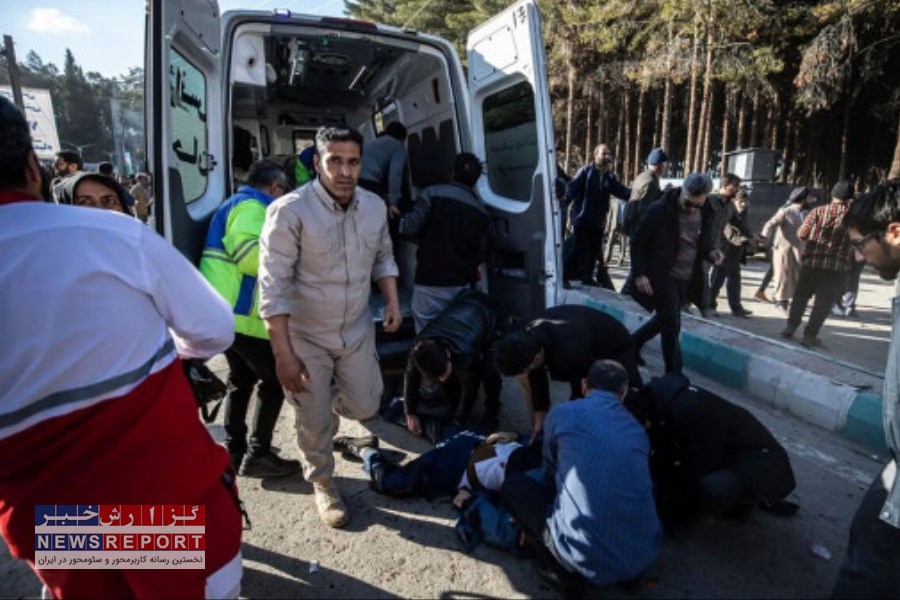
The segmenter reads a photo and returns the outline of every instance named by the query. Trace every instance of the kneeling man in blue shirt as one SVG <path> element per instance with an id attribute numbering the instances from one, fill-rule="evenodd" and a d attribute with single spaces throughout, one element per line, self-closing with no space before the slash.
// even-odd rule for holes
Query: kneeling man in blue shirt
<path id="1" fill-rule="evenodd" d="M 528 534 L 543 545 L 537 550 L 543 573 L 570 593 L 585 580 L 596 585 L 605 585 L 635 579 L 654 561 L 659 552 L 662 529 L 656 511 L 648 462 L 650 443 L 644 429 L 621 403 L 628 389 L 628 375 L 622 365 L 609 359 L 594 362 L 582 384 L 585 398 L 558 405 L 550 411 L 544 427 L 543 482 L 525 473 L 508 474 L 501 491 L 504 501 Z"/>

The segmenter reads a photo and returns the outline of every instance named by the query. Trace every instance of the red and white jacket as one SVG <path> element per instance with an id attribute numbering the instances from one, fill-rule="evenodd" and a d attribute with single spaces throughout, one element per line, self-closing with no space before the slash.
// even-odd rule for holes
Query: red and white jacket
<path id="1" fill-rule="evenodd" d="M 41 504 L 175 504 L 200 502 L 222 489 L 221 477 L 229 462 L 227 452 L 213 441 L 197 416 L 196 405 L 177 358 L 207 357 L 225 350 L 232 343 L 234 327 L 230 308 L 185 258 L 156 233 L 131 217 L 106 211 L 33 202 L 0 203 L 0 427 L 0 528 L 14 556 L 34 562 L 34 505 Z M 218 563 L 207 554 L 207 572 L 219 568 L 235 554 Z"/>

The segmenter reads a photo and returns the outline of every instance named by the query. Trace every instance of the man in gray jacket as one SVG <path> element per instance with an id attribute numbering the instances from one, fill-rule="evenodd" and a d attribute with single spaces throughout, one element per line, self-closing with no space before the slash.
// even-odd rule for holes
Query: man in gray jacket
<path id="1" fill-rule="evenodd" d="M 319 178 L 270 204 L 260 239 L 259 314 L 265 320 L 275 356 L 277 376 L 291 395 L 288 400 L 295 407 L 298 442 L 303 459 L 304 479 L 313 483 L 316 507 L 324 524 L 342 528 L 350 518 L 333 481 L 333 437 L 339 425 L 339 415 L 362 421 L 377 412 L 383 385 L 375 351 L 375 333 L 369 307 L 370 281 L 375 279 L 386 303 L 383 325 L 387 332 L 396 331 L 401 321 L 396 279 L 399 270 L 394 262 L 383 201 L 376 195 L 358 187 L 363 140 L 357 131 L 345 128 L 321 128 L 316 135 L 318 155 L 313 159 Z M 338 397 L 332 398 L 332 378 L 337 383 Z"/>
<path id="2" fill-rule="evenodd" d="M 900 455 L 900 338 L 900 296 L 892 299 L 893 328 L 883 387 L 883 417 L 886 439 L 892 458 L 874 480 L 862 500 L 851 525 L 848 552 L 838 576 L 832 598 L 900 598 L 900 487 L 897 476 L 897 462 Z M 900 180 L 894 180 L 877 188 L 854 202 L 842 220 L 857 260 L 865 259 L 886 280 L 895 280 L 900 270 Z"/>

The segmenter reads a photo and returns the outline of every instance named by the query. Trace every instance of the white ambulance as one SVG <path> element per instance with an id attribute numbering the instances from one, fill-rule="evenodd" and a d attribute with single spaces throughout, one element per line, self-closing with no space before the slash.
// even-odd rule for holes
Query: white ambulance
<path id="1" fill-rule="evenodd" d="M 533 0 L 518 2 L 468 34 L 467 77 L 451 42 L 413 30 L 344 19 L 296 14 L 286 11 L 230 11 L 220 16 L 216 0 L 151 0 L 148 4 L 146 69 L 148 157 L 155 188 L 157 229 L 193 261 L 198 262 L 211 213 L 235 190 L 235 183 L 251 160 L 266 158 L 282 164 L 312 142 L 316 129 L 324 125 L 344 125 L 358 129 L 368 141 L 378 135 L 386 124 L 397 119 L 408 128 L 409 181 L 412 197 L 425 186 L 449 180 L 453 156 L 460 151 L 471 151 L 485 162 L 485 174 L 478 183 L 478 194 L 492 211 L 495 229 L 490 257 L 483 271 L 488 292 L 515 314 L 526 316 L 557 303 L 561 293 L 559 206 L 552 193 L 555 174 L 555 149 L 539 9 Z M 395 251 L 401 269 L 400 286 L 406 326 L 398 335 L 386 337 L 379 331 L 381 357 L 404 356 L 412 335 L 412 320 L 408 308 L 414 274 L 415 244 L 402 240 Z M 373 314 L 380 315 L 378 296 L 373 299 Z"/>

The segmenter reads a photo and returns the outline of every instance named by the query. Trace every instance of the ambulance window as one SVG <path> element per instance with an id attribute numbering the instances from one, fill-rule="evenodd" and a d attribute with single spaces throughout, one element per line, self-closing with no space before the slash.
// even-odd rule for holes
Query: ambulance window
<path id="1" fill-rule="evenodd" d="M 488 181 L 492 191 L 501 196 L 518 201 L 530 202 L 532 179 L 538 162 L 537 127 L 534 104 L 534 92 L 529 82 L 524 81 L 485 97 L 482 107 L 485 137 L 485 147 Z"/>
<path id="2" fill-rule="evenodd" d="M 205 192 L 207 185 L 207 120 L 206 79 L 203 73 L 174 48 L 170 48 L 170 66 L 169 73 L 171 116 L 171 128 L 174 139 L 172 150 L 175 156 L 175 164 L 179 173 L 185 202 L 189 204 L 201 198 Z"/>

